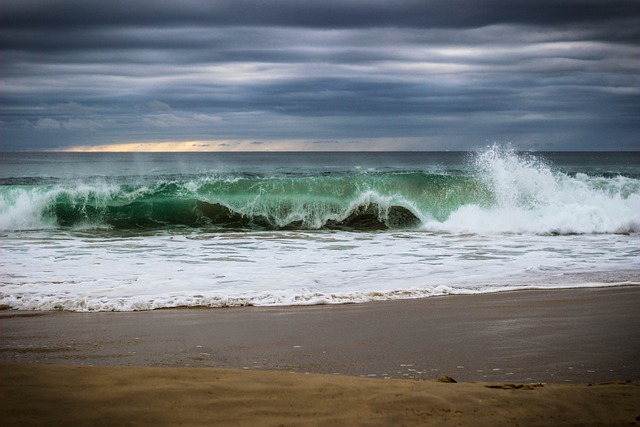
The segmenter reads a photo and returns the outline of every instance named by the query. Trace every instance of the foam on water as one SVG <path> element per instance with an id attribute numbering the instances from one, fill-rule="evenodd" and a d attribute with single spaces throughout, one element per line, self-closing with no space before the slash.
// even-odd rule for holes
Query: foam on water
<path id="1" fill-rule="evenodd" d="M 110 310 L 125 311 L 184 306 L 295 305 L 346 303 L 452 294 L 484 293 L 520 289 L 629 284 L 640 284 L 640 250 L 635 236 L 526 236 L 509 235 L 499 238 L 414 232 L 382 233 L 378 232 L 338 233 L 328 231 L 308 232 L 287 231 L 277 233 L 267 232 L 208 234 L 198 233 L 98 238 L 92 233 L 73 232 L 13 234 L 3 238 L 2 280 L 0 304 L 21 309 L 91 311 Z"/>
<path id="2" fill-rule="evenodd" d="M 539 158 L 493 147 L 476 154 L 466 169 L 453 172 L 425 170 L 343 170 L 330 174 L 244 174 L 187 174 L 128 177 L 76 177 L 58 180 L 22 178 L 0 188 L 0 305 L 29 310 L 124 311 L 183 306 L 208 306 L 326 304 L 541 288 L 640 285 L 640 181 L 636 175 L 606 175 L 562 172 Z"/>

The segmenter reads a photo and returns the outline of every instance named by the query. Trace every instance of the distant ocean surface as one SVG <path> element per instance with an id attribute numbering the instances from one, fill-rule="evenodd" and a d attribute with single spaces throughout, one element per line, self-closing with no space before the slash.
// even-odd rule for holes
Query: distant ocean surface
<path id="1" fill-rule="evenodd" d="M 640 284 L 640 153 L 520 153 L 494 146 L 477 152 L 297 153 L 0 153 L 0 306 L 27 310 L 124 311 L 186 306 L 292 305 L 346 303 L 452 294 L 488 293 L 507 290 Z"/>

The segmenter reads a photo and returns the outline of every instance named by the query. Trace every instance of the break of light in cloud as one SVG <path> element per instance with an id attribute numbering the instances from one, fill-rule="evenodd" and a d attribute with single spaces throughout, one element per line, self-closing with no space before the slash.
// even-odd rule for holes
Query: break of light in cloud
<path id="1" fill-rule="evenodd" d="M 504 141 L 523 149 L 576 150 L 640 150 L 640 11 L 635 0 L 489 0 L 480 6 L 473 0 L 410 0 L 400 3 L 358 0 L 328 1 L 189 0 L 184 2 L 68 0 L 5 0 L 0 6 L 0 150 L 320 150 L 468 150 L 491 141 Z"/>
<path id="2" fill-rule="evenodd" d="M 253 151 L 385 151 L 392 147 L 396 150 L 405 151 L 413 151 L 421 149 L 428 145 L 424 140 L 413 138 L 396 138 L 392 139 L 380 138 L 368 138 L 364 140 L 271 140 L 267 141 L 245 140 L 211 140 L 189 141 L 143 141 L 119 143 L 100 145 L 86 145 L 66 147 L 61 149 L 51 149 L 47 151 L 75 152 L 214 152 Z"/>

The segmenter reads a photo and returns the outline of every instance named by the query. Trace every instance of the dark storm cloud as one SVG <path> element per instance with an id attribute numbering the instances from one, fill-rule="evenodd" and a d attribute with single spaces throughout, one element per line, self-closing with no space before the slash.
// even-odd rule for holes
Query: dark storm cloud
<path id="1" fill-rule="evenodd" d="M 467 0 L 406 0 L 398 2 L 383 0 L 334 0 L 312 1 L 284 0 L 219 0 L 215 1 L 193 0 L 172 1 L 138 0 L 134 2 L 127 0 L 93 1 L 86 0 L 7 0 L 4 5 L 0 25 L 4 28 L 22 28 L 35 27 L 58 28 L 110 26 L 175 26 L 190 25 L 241 26 L 279 26 L 313 28 L 403 27 L 425 28 L 442 27 L 466 28 L 478 27 L 501 23 L 536 25 L 550 25 L 623 18 L 636 14 L 638 6 L 636 0 L 566 0 L 562 1 L 552 0 L 520 1 L 502 0 L 471 1 Z"/>
<path id="2" fill-rule="evenodd" d="M 388 148 L 458 149 L 484 143 L 489 139 L 508 140 L 524 148 L 640 149 L 640 14 L 636 1 L 529 1 L 491 0 L 405 1 L 399 2 L 354 0 L 332 1 L 129 1 L 5 0 L 0 6 L 0 133 L 2 149 L 32 149 L 138 141 L 246 140 L 253 149 L 267 148 L 272 140 L 295 139 L 335 149 L 339 140 L 351 148 L 359 140 L 366 149 L 366 139 L 389 138 Z M 227 141 L 208 146 L 232 147 Z"/>

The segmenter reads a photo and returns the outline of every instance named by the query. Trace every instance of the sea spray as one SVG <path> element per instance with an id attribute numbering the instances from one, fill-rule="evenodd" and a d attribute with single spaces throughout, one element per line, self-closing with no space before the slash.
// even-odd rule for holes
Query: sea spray
<path id="1" fill-rule="evenodd" d="M 640 179 L 617 176 L 613 178 L 590 177 L 585 174 L 578 174 L 573 177 L 557 170 L 540 158 L 529 154 L 518 154 L 511 150 L 493 146 L 484 151 L 477 153 L 474 159 L 474 176 L 486 186 L 493 202 L 484 206 L 472 203 L 464 203 L 443 222 L 429 221 L 422 227 L 427 230 L 453 232 L 562 234 L 585 233 L 636 233 L 640 231 Z"/>

